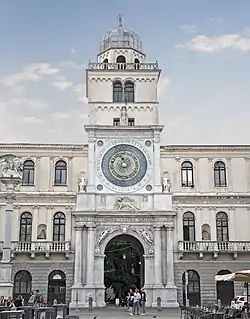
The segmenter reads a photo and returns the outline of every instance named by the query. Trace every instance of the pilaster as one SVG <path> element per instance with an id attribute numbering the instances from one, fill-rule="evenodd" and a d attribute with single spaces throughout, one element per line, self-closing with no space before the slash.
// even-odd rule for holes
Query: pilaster
<path id="1" fill-rule="evenodd" d="M 32 207 L 33 208 L 32 219 L 32 242 L 37 241 L 37 230 L 38 224 L 39 212 L 39 208 L 41 208 L 37 205 Z"/>
<path id="2" fill-rule="evenodd" d="M 73 157 L 71 156 L 69 157 L 68 158 L 68 191 L 72 191 L 74 187 L 73 186 Z"/>
<path id="3" fill-rule="evenodd" d="M 40 175 L 41 171 L 41 158 L 42 157 L 38 156 L 36 158 L 35 174 L 35 191 L 40 191 L 40 187 L 41 173 Z"/>
<path id="4" fill-rule="evenodd" d="M 51 156 L 49 158 L 49 191 L 52 191 L 53 190 L 54 176 L 54 158 L 55 157 Z"/>
<path id="5" fill-rule="evenodd" d="M 46 215 L 47 219 L 46 217 L 47 223 L 47 239 L 48 241 L 52 241 L 53 239 L 53 221 L 54 207 L 52 206 L 47 206 L 47 217 Z"/>
<path id="6" fill-rule="evenodd" d="M 154 189 L 156 193 L 160 193 L 162 191 L 161 172 L 161 167 L 160 148 L 160 132 L 155 132 L 154 135 Z"/>

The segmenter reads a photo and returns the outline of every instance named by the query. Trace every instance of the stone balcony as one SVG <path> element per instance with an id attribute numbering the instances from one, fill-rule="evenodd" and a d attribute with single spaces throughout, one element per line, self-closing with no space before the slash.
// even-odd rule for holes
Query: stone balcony
<path id="1" fill-rule="evenodd" d="M 250 242 L 246 241 L 242 242 L 243 241 L 230 241 L 226 242 L 208 241 L 197 241 L 193 242 L 185 241 L 179 241 L 178 246 L 179 258 L 182 259 L 184 255 L 184 253 L 198 253 L 200 258 L 202 259 L 205 253 L 212 253 L 215 260 L 218 257 L 219 253 L 232 253 L 234 257 L 234 259 L 237 259 L 238 253 L 249 253 L 250 251 Z"/>
<path id="2" fill-rule="evenodd" d="M 71 251 L 71 246 L 70 242 L 66 241 L 62 242 L 44 241 L 37 241 L 27 242 L 16 241 L 12 242 L 12 258 L 14 258 L 17 253 L 30 253 L 31 257 L 34 258 L 36 254 L 40 254 L 43 253 L 47 259 L 50 255 L 52 253 L 64 253 L 66 258 L 69 258 L 69 255 Z M 0 242 L 0 250 L 4 249 L 3 248 L 3 242 Z"/>
<path id="3" fill-rule="evenodd" d="M 101 63 L 89 62 L 88 66 L 88 70 L 111 70 L 109 71 L 118 70 L 124 71 L 129 70 L 129 71 L 133 70 L 137 71 L 139 70 L 154 71 L 159 70 L 158 64 L 157 62 L 153 63 L 139 63 L 141 64 L 133 63 Z"/>

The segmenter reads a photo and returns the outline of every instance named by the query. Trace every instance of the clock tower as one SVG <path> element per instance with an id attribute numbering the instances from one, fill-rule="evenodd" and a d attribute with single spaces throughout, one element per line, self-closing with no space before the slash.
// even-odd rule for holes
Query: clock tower
<path id="1" fill-rule="evenodd" d="M 164 125 L 159 125 L 157 89 L 161 71 L 157 62 L 151 63 L 147 62 L 140 37 L 134 31 L 125 29 L 119 15 L 117 28 L 107 32 L 101 40 L 99 53 L 96 62 L 90 62 L 86 71 L 86 91 L 89 107 L 89 123 L 84 127 L 88 135 L 88 164 L 79 181 L 79 189 L 75 214 L 76 223 L 75 234 L 75 273 L 74 284 L 72 288 L 72 298 L 71 307 L 75 307 L 77 299 L 82 307 L 87 307 L 89 298 L 93 298 L 93 306 L 101 307 L 105 306 L 104 266 L 105 248 L 109 241 L 117 236 L 124 234 L 139 241 L 143 248 L 143 256 L 144 278 L 140 281 L 147 291 L 147 306 L 156 306 L 158 296 L 162 301 L 162 306 L 169 307 L 177 306 L 177 291 L 174 281 L 173 236 L 175 217 L 172 206 L 171 187 L 167 172 L 161 172 L 160 143 L 160 135 Z"/>

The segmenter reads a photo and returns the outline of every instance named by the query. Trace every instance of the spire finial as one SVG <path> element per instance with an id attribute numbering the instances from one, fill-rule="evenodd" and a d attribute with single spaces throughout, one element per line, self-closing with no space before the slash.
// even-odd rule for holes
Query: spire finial
<path id="1" fill-rule="evenodd" d="M 118 20 L 118 24 L 119 28 L 122 28 L 123 26 L 123 22 L 122 15 L 123 14 L 119 13 L 117 18 Z"/>

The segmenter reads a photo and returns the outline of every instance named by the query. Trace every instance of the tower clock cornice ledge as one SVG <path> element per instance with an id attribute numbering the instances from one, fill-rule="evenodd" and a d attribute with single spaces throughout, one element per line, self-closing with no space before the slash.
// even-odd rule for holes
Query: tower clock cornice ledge
<path id="1" fill-rule="evenodd" d="M 105 131 L 112 131 L 116 130 L 123 131 L 145 131 L 156 131 L 160 132 L 163 130 L 164 126 L 165 125 L 152 125 L 128 126 L 120 126 L 102 125 L 85 125 L 84 127 L 86 131 L 87 132 L 96 131 L 101 132 L 102 130 Z"/>

